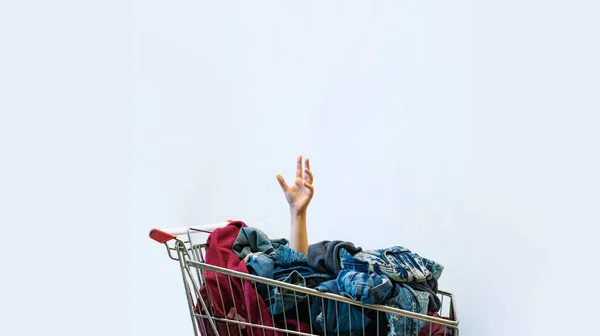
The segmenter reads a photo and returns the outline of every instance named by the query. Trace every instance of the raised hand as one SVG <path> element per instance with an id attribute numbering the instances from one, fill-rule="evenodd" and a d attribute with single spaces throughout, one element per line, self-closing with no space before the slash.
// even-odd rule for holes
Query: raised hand
<path id="1" fill-rule="evenodd" d="M 291 213 L 300 214 L 305 213 L 314 193 L 313 182 L 313 175 L 310 169 L 310 162 L 307 157 L 305 161 L 305 166 L 303 170 L 302 156 L 298 156 L 297 160 L 295 181 L 292 185 L 288 185 L 282 176 L 279 173 L 276 177 L 285 195 L 286 199 L 290 206 Z"/>

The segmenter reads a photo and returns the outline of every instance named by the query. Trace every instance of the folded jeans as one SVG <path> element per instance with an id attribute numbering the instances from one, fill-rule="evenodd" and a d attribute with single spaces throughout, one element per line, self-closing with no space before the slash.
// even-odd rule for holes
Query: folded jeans
<path id="1" fill-rule="evenodd" d="M 340 250 L 340 256 L 341 268 L 347 270 L 353 270 L 366 273 L 373 273 L 387 276 L 392 280 L 398 282 L 418 282 L 425 281 L 432 278 L 438 279 L 443 270 L 443 266 L 420 256 L 401 246 L 395 246 L 389 248 L 367 251 L 363 251 L 353 254 L 344 249 Z"/>

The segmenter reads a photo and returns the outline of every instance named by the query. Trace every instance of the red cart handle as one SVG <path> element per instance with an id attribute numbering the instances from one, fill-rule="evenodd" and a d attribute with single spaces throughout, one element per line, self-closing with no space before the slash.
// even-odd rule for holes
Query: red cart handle
<path id="1" fill-rule="evenodd" d="M 166 243 L 166 242 L 176 238 L 176 236 L 170 234 L 158 229 L 152 229 L 150 232 L 149 237 L 154 240 L 160 243 Z"/>

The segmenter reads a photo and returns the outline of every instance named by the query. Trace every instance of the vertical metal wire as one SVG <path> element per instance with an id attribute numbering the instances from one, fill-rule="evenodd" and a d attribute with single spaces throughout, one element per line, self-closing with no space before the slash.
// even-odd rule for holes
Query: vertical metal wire
<path id="1" fill-rule="evenodd" d="M 244 301 L 243 301 L 245 305 L 247 314 L 248 321 L 246 322 L 254 324 L 255 323 L 250 320 L 250 313 L 251 309 L 249 306 L 249 301 L 247 300 L 246 289 L 245 284 L 249 281 L 253 281 L 251 280 L 245 280 L 241 278 L 239 278 L 241 287 L 242 289 L 242 293 Z M 252 326 L 248 328 L 250 328 L 250 332 L 252 336 L 254 336 L 254 330 L 255 328 L 256 327 Z M 260 309 L 259 307 L 259 311 L 260 313 Z"/>
<path id="2" fill-rule="evenodd" d="M 287 321 L 286 312 L 285 306 L 284 297 L 282 294 L 281 287 L 277 287 L 279 288 L 279 292 L 281 296 L 282 305 L 283 311 L 284 323 L 286 331 L 287 330 L 289 330 Z"/>
<path id="3" fill-rule="evenodd" d="M 272 300 L 270 293 L 271 293 L 270 289 L 270 285 L 267 284 L 267 290 L 269 302 L 269 308 L 270 306 L 272 310 L 273 305 Z M 274 316 L 272 313 L 268 315 L 271 315 L 272 319 L 273 326 L 276 326 L 275 319 L 274 320 Z"/>
<path id="4" fill-rule="evenodd" d="M 362 335 L 365 336 L 365 316 L 364 307 L 361 307 L 362 311 L 361 315 L 362 317 L 362 327 L 363 331 Z"/>
<path id="5" fill-rule="evenodd" d="M 322 304 L 321 311 L 321 315 L 322 315 L 324 336 L 327 336 L 327 326 L 326 313 L 326 308 L 323 297 L 321 297 Z"/>
<path id="6" fill-rule="evenodd" d="M 348 312 L 349 324 L 349 330 L 352 335 L 352 324 L 351 319 L 352 315 L 351 312 L 352 306 L 349 304 L 351 303 L 347 303 L 348 307 L 348 310 L 349 314 Z"/>
<path id="7" fill-rule="evenodd" d="M 196 327 L 198 325 L 196 319 L 194 315 L 194 307 L 193 309 L 194 304 L 192 300 L 190 287 L 186 276 L 185 267 L 185 261 L 183 257 L 183 253 L 180 251 L 178 251 L 178 254 L 181 271 L 187 298 L 188 302 L 188 306 L 191 319 L 192 319 L 192 323 L 194 327 L 194 335 L 198 335 L 198 331 Z"/>
<path id="8" fill-rule="evenodd" d="M 193 260 L 195 261 L 199 261 L 199 259 L 198 246 L 193 246 L 195 245 L 191 244 L 191 255 L 193 256 Z M 200 274 L 200 269 L 198 268 L 196 268 L 196 272 L 198 280 L 201 283 L 202 280 Z"/>
<path id="9" fill-rule="evenodd" d="M 376 315 L 377 317 L 377 335 L 379 336 L 380 332 L 379 331 L 380 323 L 379 318 L 380 320 L 380 315 L 378 311 Z"/>
<path id="10" fill-rule="evenodd" d="M 297 322 L 296 327 L 296 331 L 301 331 L 300 324 L 300 318 L 299 314 L 297 298 L 295 290 L 294 293 L 294 297 L 296 312 L 296 320 Z"/>
<path id="11" fill-rule="evenodd" d="M 211 286 L 208 286 L 205 281 L 207 272 L 209 272 L 204 269 L 201 270 L 201 275 L 205 284 L 205 287 L 207 291 L 209 302 L 209 308 L 211 313 L 210 315 L 214 317 L 214 308 L 213 303 L 214 305 L 213 299 L 214 297 L 212 291 Z"/>
<path id="12" fill-rule="evenodd" d="M 232 299 L 234 307 L 235 313 L 237 316 L 239 313 L 239 311 L 235 302 L 236 301 L 234 295 L 234 293 L 232 285 L 231 276 L 229 275 L 227 275 L 231 292 Z M 238 327 L 240 334 L 242 334 L 241 325 L 236 323 Z M 227 315 L 226 311 L 225 314 Z"/>
<path id="13" fill-rule="evenodd" d="M 263 318 L 262 311 L 260 304 L 261 299 L 257 299 L 257 303 L 260 319 L 261 321 L 261 325 L 265 325 Z M 257 287 L 256 281 L 251 282 L 254 284 L 254 289 L 256 293 L 257 297 L 261 298 L 260 297 Z M 263 329 L 263 336 L 266 336 L 266 332 L 265 328 L 261 328 Z"/>
<path id="14" fill-rule="evenodd" d="M 310 299 L 311 295 L 309 295 L 307 296 L 308 302 L 309 318 L 310 330 L 311 334 L 314 334 L 312 322 L 312 315 Z"/>
<path id="15" fill-rule="evenodd" d="M 336 325 L 337 335 L 339 336 L 340 334 L 340 329 L 339 324 L 340 320 L 339 317 L 339 313 L 338 309 L 339 303 L 336 302 L 334 305 L 335 305 L 336 315 Z"/>
<path id="16" fill-rule="evenodd" d="M 200 262 L 204 263 L 205 262 L 204 255 L 204 251 L 206 248 L 205 246 L 201 246 L 200 251 L 199 249 L 200 255 Z"/>
<path id="17" fill-rule="evenodd" d="M 202 297 L 200 290 L 201 288 L 196 286 L 193 282 L 195 292 L 197 292 L 198 301 L 200 303 L 208 318 L 207 318 L 211 326 L 216 333 L 217 331 L 216 323 L 213 318 L 214 314 L 213 299 L 209 292 L 207 300 L 209 301 L 207 307 L 207 304 Z M 203 329 L 205 329 L 205 323 L 204 325 L 205 318 L 201 319 Z M 188 274 L 192 274 L 187 267 Z M 205 274 L 206 270 L 200 270 Z M 210 286 L 206 286 L 207 290 L 211 287 Z M 208 306 L 210 306 L 210 312 L 208 307 Z"/>
<path id="18" fill-rule="evenodd" d="M 218 292 L 219 290 L 219 296 L 221 299 L 224 317 L 226 320 L 227 313 L 225 307 L 223 296 L 223 293 L 221 289 L 219 278 L 219 274 L 217 273 L 215 273 L 216 278 L 217 282 Z M 231 334 L 230 327 L 230 323 L 226 321 L 225 323 L 227 328 L 228 335 L 230 336 Z"/>
<path id="19" fill-rule="evenodd" d="M 246 307 L 248 316 L 248 320 L 250 320 L 250 306 L 247 306 L 251 303 L 246 300 L 246 296 L 247 297 L 244 293 L 244 302 L 246 302 Z M 248 281 L 255 282 L 251 280 L 246 280 L 240 279 L 240 283 L 242 283 L 242 291 L 245 293 L 246 287 L 246 283 L 247 285 Z M 260 310 L 260 300 L 258 300 L 258 292 L 255 292 L 257 296 L 257 300 L 255 301 L 259 303 L 258 310 L 258 312 L 260 315 L 262 321 L 262 313 Z M 254 327 L 250 327 L 250 334 L 252 334 L 252 336 L 254 336 Z M 254 322 L 248 321 L 249 322 L 253 324 L 254 324 Z M 252 289 L 252 286 L 249 288 Z"/>

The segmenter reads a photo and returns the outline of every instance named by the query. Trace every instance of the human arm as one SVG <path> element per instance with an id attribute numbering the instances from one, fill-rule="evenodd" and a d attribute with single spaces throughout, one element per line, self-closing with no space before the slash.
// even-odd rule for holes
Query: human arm
<path id="1" fill-rule="evenodd" d="M 308 240 L 306 218 L 307 208 L 314 194 L 313 181 L 313 175 L 310 169 L 310 162 L 308 158 L 305 161 L 305 167 L 303 168 L 302 156 L 298 156 L 297 160 L 295 181 L 292 185 L 288 185 L 279 173 L 276 177 L 284 193 L 290 208 L 291 226 L 290 247 L 299 252 L 308 253 Z"/>

